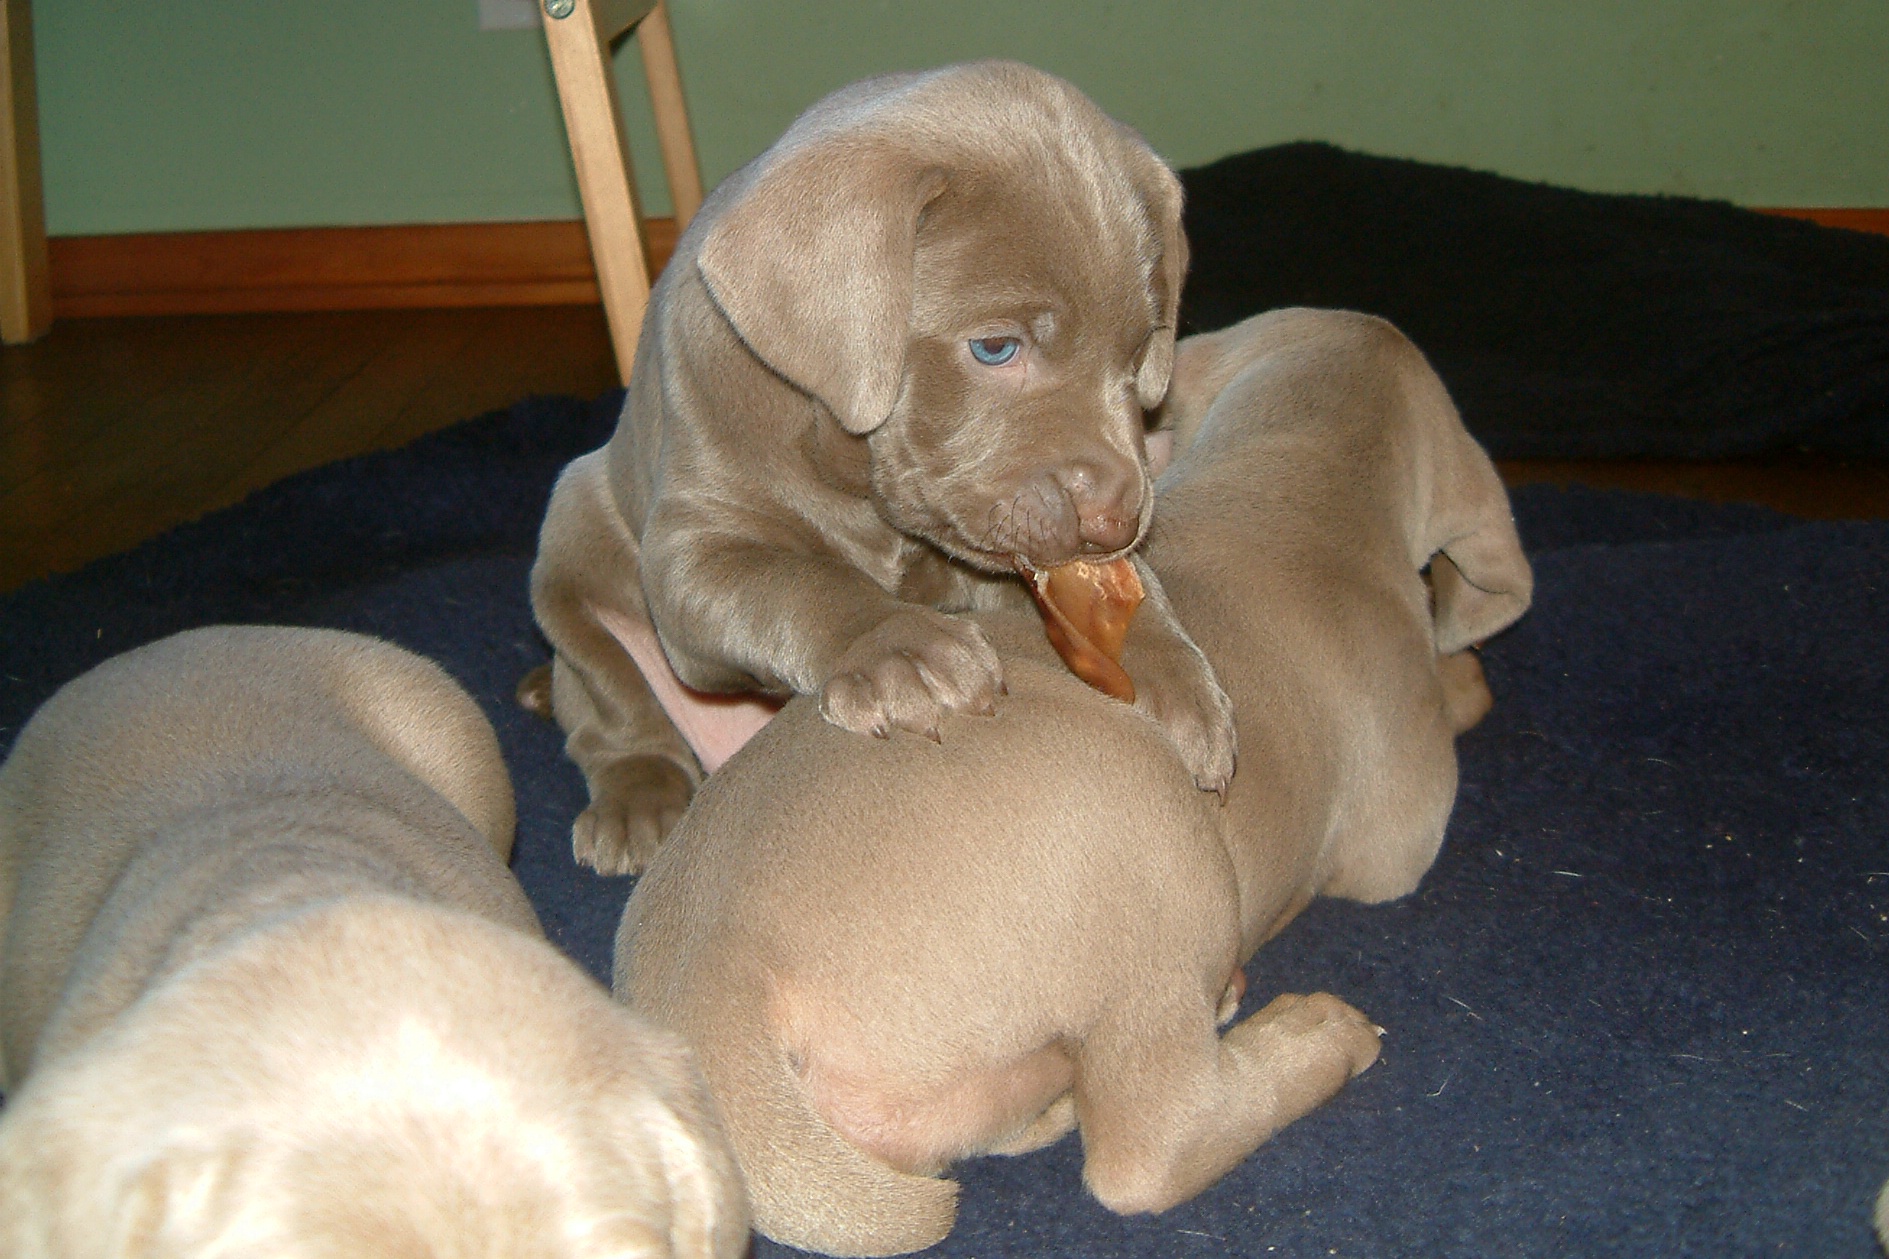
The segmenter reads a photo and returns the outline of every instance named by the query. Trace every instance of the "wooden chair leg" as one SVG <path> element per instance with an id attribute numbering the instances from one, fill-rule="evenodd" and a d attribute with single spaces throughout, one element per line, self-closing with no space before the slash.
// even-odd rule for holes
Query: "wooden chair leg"
<path id="1" fill-rule="evenodd" d="M 646 72 L 667 181 L 670 189 L 678 231 L 684 230 L 704 199 L 699 166 L 691 134 L 669 22 L 666 0 L 659 0 L 636 28 L 636 36 Z"/>
<path id="2" fill-rule="evenodd" d="M 50 287 L 41 180 L 30 0 L 0 0 L 0 74 L 4 74 L 4 90 L 0 90 L 0 339 L 9 344 L 30 341 L 44 334 L 51 324 Z"/>
<path id="3" fill-rule="evenodd" d="M 658 0 L 552 0 L 546 4 L 545 29 L 593 255 L 621 378 L 628 383 L 653 274 L 612 68 L 611 45 L 624 31 L 635 26 L 649 80 L 665 168 L 671 185 L 679 226 L 686 223 L 702 201 L 701 181 L 690 134 L 666 9 Z"/>

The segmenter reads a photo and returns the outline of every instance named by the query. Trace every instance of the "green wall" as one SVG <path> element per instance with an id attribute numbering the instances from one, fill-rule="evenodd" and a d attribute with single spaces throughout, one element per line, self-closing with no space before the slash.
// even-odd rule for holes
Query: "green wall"
<path id="1" fill-rule="evenodd" d="M 1884 0 L 1182 0 L 958 0 L 954 3 L 863 0 L 671 0 L 676 38 L 706 180 L 711 184 L 768 144 L 799 110 L 828 89 L 869 73 L 986 55 L 1018 57 L 1069 77 L 1181 167 L 1269 143 L 1305 138 L 1600 190 L 1707 195 L 1755 205 L 1889 206 L 1889 3 Z M 38 0 L 35 12 L 47 219 L 54 235 L 279 226 L 574 218 L 579 213 L 542 38 L 536 31 L 479 31 L 478 0 Z M 624 47 L 617 63 L 652 212 L 667 209 L 635 51 Z"/>

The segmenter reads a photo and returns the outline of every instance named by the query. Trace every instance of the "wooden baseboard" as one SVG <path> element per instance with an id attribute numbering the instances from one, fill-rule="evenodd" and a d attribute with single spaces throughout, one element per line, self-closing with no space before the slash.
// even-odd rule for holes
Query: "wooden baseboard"
<path id="1" fill-rule="evenodd" d="M 601 300 L 583 222 L 564 221 L 167 233 L 50 238 L 49 247 L 53 317 L 149 315 L 435 307 L 594 304 Z M 653 264 L 659 269 L 673 250 L 677 233 L 674 219 L 652 219 L 646 223 Z"/>
<path id="2" fill-rule="evenodd" d="M 1824 226 L 1880 234 L 1889 235 L 1889 208 L 1764 208 L 1764 213 L 1808 220 Z"/>
<path id="3" fill-rule="evenodd" d="M 529 222 L 171 233 L 52 238 L 49 242 L 53 316 L 61 317 L 483 306 L 595 304 L 601 299 L 582 221 Z M 1839 227 L 1889 235 L 1889 209 L 1779 208 L 1765 211 Z M 652 262 L 658 270 L 674 249 L 677 232 L 673 218 L 647 222 Z"/>

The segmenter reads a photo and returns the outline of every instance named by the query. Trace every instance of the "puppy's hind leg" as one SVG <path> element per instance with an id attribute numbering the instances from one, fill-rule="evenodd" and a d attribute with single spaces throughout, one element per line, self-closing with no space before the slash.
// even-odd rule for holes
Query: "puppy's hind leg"
<path id="1" fill-rule="evenodd" d="M 651 695 L 646 703 L 601 704 L 579 667 L 561 653 L 553 660 L 551 690 L 554 713 L 566 733 L 565 751 L 584 773 L 591 801 L 572 824 L 574 859 L 606 875 L 640 873 L 686 809 L 700 776 L 691 753 Z M 614 721 L 602 715 L 607 705 L 617 709 Z"/>
<path id="2" fill-rule="evenodd" d="M 600 451 L 569 464 L 552 493 L 531 578 L 533 615 L 554 648 L 550 692 L 552 712 L 566 734 L 566 752 L 584 773 L 591 801 L 572 826 L 575 859 L 608 875 L 640 872 L 690 799 L 702 773 L 683 736 L 669 719 L 625 647 L 599 620 L 599 609 L 627 619 L 648 621 L 640 583 L 637 546 L 613 504 Z"/>
<path id="3" fill-rule="evenodd" d="M 720 1029 L 714 1036 L 691 1036 L 712 1092 L 720 1101 L 725 1126 L 743 1172 L 755 1228 L 778 1243 L 833 1256 L 885 1256 L 925 1249 L 945 1239 L 955 1222 L 958 1187 L 952 1180 L 901 1171 L 859 1149 L 839 1133 L 813 1105 L 808 1090 L 784 1049 L 755 1019 Z"/>
<path id="4" fill-rule="evenodd" d="M 1085 1156 L 1084 1179 L 1098 1199 L 1116 1213 L 1163 1212 L 1207 1188 L 1277 1131 L 1329 1099 L 1378 1057 L 1380 1033 L 1363 1014 L 1327 993 L 1282 996 L 1219 1036 L 1214 1028 L 1215 1007 L 1204 1001 L 1189 1011 L 1170 1010 L 1152 1020 L 1144 1008 L 1131 1020 L 1100 1029 L 1082 1049 L 1076 1093 Z"/>

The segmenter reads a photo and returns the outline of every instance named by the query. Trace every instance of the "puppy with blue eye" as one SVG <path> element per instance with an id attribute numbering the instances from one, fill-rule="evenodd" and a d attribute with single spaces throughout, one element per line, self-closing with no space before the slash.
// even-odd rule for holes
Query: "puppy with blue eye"
<path id="1" fill-rule="evenodd" d="M 651 298 L 626 402 L 614 437 L 564 470 L 551 499 L 532 576 L 533 612 L 554 650 L 547 686 L 524 690 L 555 713 L 591 793 L 572 835 L 578 859 L 608 873 L 640 870 L 701 779 L 775 703 L 792 694 L 817 696 L 826 721 L 861 734 L 938 736 L 946 714 L 990 714 L 1005 683 L 998 656 L 967 612 L 1028 604 L 1018 573 L 1132 556 L 1149 528 L 1153 501 L 1143 418 L 1167 393 L 1185 258 L 1179 182 L 1149 147 L 1065 81 L 1011 62 L 981 62 L 863 81 L 819 101 L 771 148 L 719 186 L 687 229 Z M 1136 560 L 1146 597 L 1122 650 L 1137 705 L 1170 736 L 1200 789 L 1224 792 L 1234 768 L 1234 731 L 1227 697 L 1152 577 Z M 660 708 L 652 683 L 708 715 L 685 736 Z"/>

